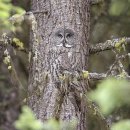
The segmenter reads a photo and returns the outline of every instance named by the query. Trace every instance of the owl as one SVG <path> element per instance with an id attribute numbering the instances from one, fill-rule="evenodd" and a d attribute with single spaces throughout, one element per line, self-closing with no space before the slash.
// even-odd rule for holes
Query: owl
<path id="1" fill-rule="evenodd" d="M 85 59 L 82 56 L 82 52 L 79 51 L 81 51 L 80 44 L 77 44 L 77 35 L 72 29 L 64 28 L 60 28 L 53 32 L 52 34 L 50 44 L 50 56 L 51 54 L 50 61 L 51 71 L 53 74 L 54 76 L 54 73 L 58 75 L 58 73 L 65 71 L 63 70 L 72 71 L 78 71 L 83 69 L 83 66 L 82 59 Z"/>

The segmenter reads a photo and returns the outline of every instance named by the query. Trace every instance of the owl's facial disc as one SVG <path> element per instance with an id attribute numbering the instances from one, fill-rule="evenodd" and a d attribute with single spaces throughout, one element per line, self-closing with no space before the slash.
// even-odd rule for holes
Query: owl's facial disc
<path id="1" fill-rule="evenodd" d="M 60 46 L 67 48 L 72 48 L 74 46 L 74 42 L 75 38 L 73 30 L 64 28 L 59 28 L 55 33 L 55 39 L 54 37 L 55 41 L 56 44 L 55 45 L 59 47 L 62 47 Z"/>
<path id="2" fill-rule="evenodd" d="M 74 35 L 74 33 L 70 32 L 68 34 L 67 32 L 65 36 L 68 40 L 68 38 L 72 38 Z"/>
<path id="3" fill-rule="evenodd" d="M 63 37 L 62 33 L 58 33 L 57 36 L 62 39 Z"/>
<path id="4" fill-rule="evenodd" d="M 74 45 L 65 44 L 65 47 L 68 48 L 72 48 L 73 46 Z"/>

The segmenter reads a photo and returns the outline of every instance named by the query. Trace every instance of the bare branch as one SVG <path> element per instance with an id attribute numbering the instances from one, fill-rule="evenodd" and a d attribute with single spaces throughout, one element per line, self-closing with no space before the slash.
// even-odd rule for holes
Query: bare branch
<path id="1" fill-rule="evenodd" d="M 89 75 L 90 79 L 97 80 L 104 80 L 102 79 L 113 77 L 113 78 L 124 79 L 130 80 L 130 76 L 126 75 L 120 75 L 110 76 L 112 75 L 106 76 L 108 75 L 104 73 L 98 74 L 100 73 L 89 73 Z"/>
<path id="2" fill-rule="evenodd" d="M 102 73 L 98 74 L 100 73 L 89 73 L 89 77 L 90 79 L 99 80 L 106 78 L 108 76 L 106 74 Z"/>
<path id="3" fill-rule="evenodd" d="M 115 68 L 114 67 L 118 64 L 118 60 L 120 63 L 122 59 L 123 61 L 125 58 L 130 56 L 130 53 L 123 55 L 117 57 L 114 62 L 110 67 L 110 68 L 107 72 L 107 73 L 105 74 L 110 75 Z M 125 73 L 127 72 L 124 70 L 122 70 L 126 72 Z M 122 66 L 122 65 L 121 64 L 121 66 Z"/>
<path id="4" fill-rule="evenodd" d="M 14 86 L 19 88 L 20 89 L 25 91 L 25 89 L 23 85 L 22 86 L 22 82 L 21 82 L 17 73 L 13 62 L 11 58 L 10 60 L 10 63 L 12 68 L 11 69 L 9 72 L 10 72 L 10 77 L 11 81 Z"/>
<path id="5" fill-rule="evenodd" d="M 107 40 L 107 41 L 103 43 L 99 43 L 95 45 L 91 46 L 90 45 L 89 53 L 90 55 L 93 54 L 104 51 L 109 50 L 111 50 L 115 48 L 119 48 L 117 47 L 124 45 L 122 44 L 130 43 L 130 37 L 123 37 L 125 38 L 120 38 L 109 40 Z"/>
<path id="6" fill-rule="evenodd" d="M 120 73 L 123 73 L 123 75 L 128 76 L 127 72 L 125 71 L 124 66 L 122 63 L 120 58 L 118 57 L 120 57 L 118 53 L 115 51 L 113 52 L 115 52 L 118 65 L 119 69 L 120 69 Z"/>
<path id="7" fill-rule="evenodd" d="M 37 11 L 30 11 L 34 14 L 37 14 L 42 13 L 43 14 L 47 14 L 49 12 L 46 10 L 41 11 L 35 10 Z M 28 12 L 27 11 L 27 13 L 28 13 Z"/>
<path id="8" fill-rule="evenodd" d="M 7 39 L 6 39 L 8 43 L 9 44 L 14 48 L 19 51 L 21 51 L 25 53 L 28 53 L 30 51 L 28 49 L 23 47 L 21 49 L 20 45 L 15 42 L 14 39 L 17 39 L 13 37 L 8 37 L 7 35 Z M 6 42 L 2 39 L 0 39 L 0 46 L 2 47 L 6 45 L 4 44 L 2 44 Z M 19 42 L 21 42 L 20 40 Z"/>
<path id="9" fill-rule="evenodd" d="M 4 33 L 2 37 L 3 40 L 3 44 L 6 45 L 6 48 L 4 52 L 4 60 L 3 61 L 5 65 L 6 65 L 8 70 L 9 70 L 10 74 L 10 78 L 12 83 L 15 87 L 19 87 L 19 88 L 24 90 L 24 88 L 21 82 L 18 77 L 17 72 L 16 72 L 14 64 L 9 53 L 8 48 L 9 43 L 8 42 L 8 36 L 5 34 Z"/>
<path id="10" fill-rule="evenodd" d="M 95 80 L 102 80 L 106 78 L 112 77 L 117 78 L 122 78 L 130 80 L 130 76 L 126 75 L 119 74 L 117 75 L 108 75 L 108 73 L 91 73 L 90 71 L 90 73 L 87 71 L 83 71 L 79 74 L 78 72 L 72 73 L 68 71 L 64 71 L 66 72 L 63 72 L 63 77 L 62 79 L 62 76 L 61 76 L 59 81 L 57 82 L 61 82 L 61 80 L 64 78 L 64 81 L 67 77 L 71 83 L 72 82 L 76 79 L 79 80 L 89 79 L 92 80 L 90 79 Z M 122 57 L 124 56 L 120 57 L 120 58 L 124 58 Z M 66 74 L 66 78 L 65 76 Z"/>
<path id="11" fill-rule="evenodd" d="M 87 95 L 84 96 L 87 98 L 85 98 L 87 109 L 91 115 L 95 115 L 100 118 L 98 119 L 101 120 L 105 123 L 103 124 L 104 128 L 104 129 L 109 130 L 110 125 L 107 121 L 103 114 L 100 112 L 99 107 L 95 104 L 93 104 L 95 103 L 91 101 Z"/>
<path id="12" fill-rule="evenodd" d="M 92 5 L 102 3 L 100 2 L 104 2 L 104 0 L 91 0 L 91 3 Z"/>

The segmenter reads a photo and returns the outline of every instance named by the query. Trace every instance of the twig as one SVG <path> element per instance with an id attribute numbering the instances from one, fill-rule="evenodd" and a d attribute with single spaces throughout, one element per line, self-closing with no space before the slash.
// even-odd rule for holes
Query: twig
<path id="1" fill-rule="evenodd" d="M 120 58 L 118 57 L 120 57 L 118 53 L 115 51 L 113 52 L 116 54 L 116 58 L 118 65 L 118 66 L 120 70 L 122 74 L 123 72 L 123 75 L 128 76 L 127 72 L 125 70 Z"/>
<path id="2" fill-rule="evenodd" d="M 85 106 L 87 106 L 87 110 L 88 110 L 90 115 L 92 116 L 93 115 L 97 117 L 98 117 L 98 118 L 100 122 L 103 122 L 103 126 L 105 130 L 107 130 L 105 129 L 109 130 L 110 124 L 108 123 L 106 119 L 100 111 L 97 105 L 95 104 L 93 104 L 95 103 L 91 101 L 87 96 L 88 95 L 85 95 L 86 99 L 87 100 L 85 100 L 87 105 Z"/>
<path id="3" fill-rule="evenodd" d="M 89 53 L 90 55 L 93 54 L 104 51 L 109 50 L 113 50 L 111 49 L 117 48 L 123 44 L 130 43 L 130 37 L 125 37 L 127 38 L 123 37 L 125 38 L 119 38 L 111 40 L 107 40 L 107 41 L 103 43 L 99 43 L 95 45 L 91 46 L 90 45 Z"/>
<path id="4" fill-rule="evenodd" d="M 21 81 L 19 79 L 17 74 L 12 60 L 8 50 L 8 44 L 9 46 L 8 38 L 5 33 L 3 36 L 3 42 L 6 46 L 6 50 L 4 52 L 4 58 L 3 62 L 4 62 L 6 66 L 7 64 L 7 67 L 10 73 L 10 77 L 12 84 L 16 87 L 20 87 L 18 88 L 24 89 L 24 87 L 22 85 Z"/>
<path id="5" fill-rule="evenodd" d="M 106 78 L 108 76 L 106 74 L 102 73 L 98 74 L 100 73 L 89 73 L 89 79 L 100 80 Z"/>
<path id="6" fill-rule="evenodd" d="M 16 43 L 13 42 L 14 37 L 11 38 L 11 37 L 7 39 L 8 44 L 9 44 L 14 48 L 17 50 L 28 54 L 29 52 L 30 51 L 26 48 L 19 48 L 18 44 L 17 46 Z M 0 39 L 0 46 L 4 46 L 4 44 L 2 43 L 6 42 L 2 39 Z"/>
<path id="7" fill-rule="evenodd" d="M 125 77 L 121 77 L 121 75 L 116 75 L 112 76 L 114 75 L 109 75 L 106 73 L 91 73 L 90 71 L 90 73 L 87 71 L 83 71 L 79 74 L 76 74 L 79 72 L 72 73 L 68 71 L 66 71 L 62 73 L 65 74 L 67 73 L 67 77 L 64 77 L 64 79 L 67 78 L 69 78 L 72 83 L 74 79 L 75 81 L 75 77 L 78 81 L 79 80 L 89 79 L 92 80 L 90 79 L 95 80 L 102 80 L 106 78 L 112 77 L 117 78 L 125 78 L 129 80 L 130 80 L 130 76 L 126 75 L 123 76 Z M 62 76 L 61 77 L 62 79 Z"/>
<path id="8" fill-rule="evenodd" d="M 49 12 L 46 10 L 41 11 L 35 10 L 37 11 L 30 11 L 34 14 L 40 13 L 44 14 L 47 14 Z"/>
<path id="9" fill-rule="evenodd" d="M 10 76 L 12 84 L 16 87 L 19 87 L 20 89 L 25 91 L 25 89 L 22 84 L 15 69 L 14 63 L 13 62 L 11 58 L 11 62 L 10 60 L 12 69 L 10 71 Z"/>
<path id="10" fill-rule="evenodd" d="M 91 0 L 91 4 L 93 5 L 98 4 L 101 2 L 104 2 L 104 0 Z"/>
<path id="11" fill-rule="evenodd" d="M 116 59 L 112 65 L 111 65 L 109 70 L 108 70 L 106 74 L 109 75 L 115 66 L 117 65 L 119 59 L 120 60 L 124 60 L 125 58 L 130 56 L 130 53 L 123 55 L 117 57 L 119 58 L 116 58 Z"/>

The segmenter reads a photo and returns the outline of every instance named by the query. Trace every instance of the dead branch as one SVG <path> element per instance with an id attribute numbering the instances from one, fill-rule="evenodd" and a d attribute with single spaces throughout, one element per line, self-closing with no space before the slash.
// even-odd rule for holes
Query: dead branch
<path id="1" fill-rule="evenodd" d="M 104 2 L 104 0 L 91 0 L 91 4 L 93 5 L 98 4 L 102 2 Z"/>
<path id="2" fill-rule="evenodd" d="M 14 39 L 17 39 L 13 37 L 8 37 L 7 35 L 7 39 L 6 39 L 9 45 L 10 45 L 17 50 L 28 54 L 29 50 L 28 49 L 23 47 L 21 48 L 19 44 L 16 43 Z M 0 46 L 3 47 L 6 45 L 4 44 L 2 44 L 6 42 L 2 39 L 0 39 Z M 17 42 L 22 42 L 20 40 Z"/>
<path id="3" fill-rule="evenodd" d="M 21 82 L 18 77 L 17 72 L 16 72 L 14 64 L 8 50 L 9 44 L 8 36 L 5 34 L 2 36 L 3 42 L 3 44 L 6 45 L 6 48 L 4 52 L 4 60 L 3 61 L 5 65 L 6 65 L 8 70 L 9 70 L 10 76 L 11 81 L 14 86 L 15 87 L 19 87 L 19 88 L 24 90 L 24 88 Z"/>
<path id="4" fill-rule="evenodd" d="M 77 72 L 73 73 L 70 73 L 72 72 L 65 71 L 64 73 L 63 71 L 63 75 L 64 79 L 67 78 L 69 78 L 71 83 L 72 82 L 75 80 L 75 77 L 78 81 L 81 80 L 87 79 L 92 80 L 102 80 L 106 78 L 110 78 L 111 77 L 116 78 L 120 79 L 118 78 L 126 79 L 130 80 L 130 76 L 126 75 L 122 75 L 122 73 L 117 75 L 108 75 L 108 71 L 107 73 L 95 73 L 97 72 L 93 73 L 87 71 L 83 71 L 79 74 L 76 74 L 79 72 L 75 73 Z M 119 59 L 123 58 L 123 56 L 118 58 L 121 58 Z M 65 76 L 64 74 L 66 74 L 67 73 L 66 78 Z M 63 79 L 62 76 L 59 78 Z M 62 82 L 60 81 L 59 81 L 57 82 Z M 117 60 L 116 62 L 118 62 Z"/>
<path id="5" fill-rule="evenodd" d="M 103 43 L 99 43 L 95 45 L 90 46 L 89 53 L 90 55 L 93 54 L 104 51 L 109 50 L 113 50 L 111 49 L 117 48 L 123 45 L 124 44 L 130 43 L 130 37 L 123 37 L 125 38 L 120 38 L 109 40 L 107 40 L 107 41 Z"/>
<path id="6" fill-rule="evenodd" d="M 89 73 L 89 79 L 97 80 L 101 80 L 108 77 L 107 76 L 105 73 L 99 73 L 101 74 L 97 73 Z"/>
<path id="7" fill-rule="evenodd" d="M 130 53 L 127 54 L 123 55 L 117 57 L 114 62 L 109 68 L 110 68 L 107 72 L 106 74 L 109 75 L 110 75 L 110 74 L 114 68 L 118 63 L 118 61 L 122 62 L 120 61 L 123 60 L 128 57 L 130 56 Z"/>

